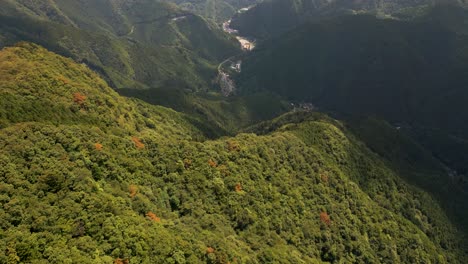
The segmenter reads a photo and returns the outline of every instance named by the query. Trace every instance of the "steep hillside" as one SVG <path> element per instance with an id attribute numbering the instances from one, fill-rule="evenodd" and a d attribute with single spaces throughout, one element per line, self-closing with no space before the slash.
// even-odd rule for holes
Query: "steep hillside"
<path id="1" fill-rule="evenodd" d="M 178 4 L 182 8 L 191 11 L 216 22 L 221 23 L 230 19 L 239 9 L 247 7 L 262 1 L 263 0 L 201 0 L 203 1 L 195 0 L 166 0 Z"/>
<path id="2" fill-rule="evenodd" d="M 181 10 L 175 6 L 161 1 L 140 0 L 130 1 L 82 1 L 60 0 L 39 1 L 3 0 L 0 6 L 0 46 L 12 45 L 19 41 L 25 40 L 38 43 L 64 55 L 69 56 L 80 62 L 84 62 L 98 71 L 116 88 L 168 87 L 194 90 L 207 89 L 216 75 L 216 67 L 219 62 L 238 52 L 237 42 L 212 24 L 207 22 L 202 18 Z"/>
<path id="3" fill-rule="evenodd" d="M 239 30 L 242 34 L 254 37 L 258 39 L 264 39 L 273 36 L 277 36 L 307 21 L 337 15 L 363 13 L 371 13 L 383 17 L 388 17 L 413 18 L 425 13 L 427 9 L 435 4 L 450 5 L 467 5 L 466 0 L 443 0 L 439 1 L 427 0 L 392 0 L 388 1 L 372 0 L 272 0 L 268 0 L 259 4 L 247 12 L 237 15 L 233 20 L 231 26 Z"/>
<path id="4" fill-rule="evenodd" d="M 370 151 L 339 122 L 317 113 L 296 124 L 287 116 L 271 122 L 272 131 L 264 135 L 246 134 L 204 142 L 202 132 L 193 125 L 189 118 L 170 110 L 119 97 L 98 76 L 83 65 L 79 65 L 34 45 L 25 43 L 0 51 L 0 110 L 0 194 L 0 246 L 2 263 L 36 262 L 59 263 L 228 263 L 324 263 L 357 262 L 380 263 L 462 263 L 466 257 L 460 235 L 436 200 L 421 190 L 407 183 L 379 156 Z"/>
<path id="5" fill-rule="evenodd" d="M 238 80 L 245 93 L 260 89 L 272 91 L 295 101 L 312 103 L 321 108 L 338 113 L 353 115 L 376 115 L 395 123 L 438 128 L 466 138 L 468 111 L 464 102 L 468 101 L 467 78 L 465 72 L 468 65 L 468 37 L 457 34 L 436 23 L 413 23 L 390 20 L 382 20 L 369 16 L 347 16 L 306 25 L 282 37 L 265 43 L 244 60 L 243 71 Z"/>

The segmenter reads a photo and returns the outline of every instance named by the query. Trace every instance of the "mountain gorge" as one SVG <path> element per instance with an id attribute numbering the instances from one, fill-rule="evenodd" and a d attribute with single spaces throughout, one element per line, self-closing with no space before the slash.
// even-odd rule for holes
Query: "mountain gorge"
<path id="1" fill-rule="evenodd" d="M 216 75 L 217 63 L 238 51 L 236 42 L 215 26 L 207 22 L 203 18 L 186 12 L 173 5 L 160 1 L 139 0 L 135 1 L 69 1 L 65 0 L 49 1 L 22 1 L 2 0 L 0 11 L 2 21 L 0 34 L 3 40 L 2 46 L 9 45 L 21 40 L 32 41 L 83 62 L 102 72 L 115 88 L 140 88 L 147 87 L 154 88 L 171 86 L 175 88 L 196 90 L 205 89 Z"/>
<path id="2" fill-rule="evenodd" d="M 50 0 L 44 1 L 0 0 L 0 253 L 0 263 L 174 263 L 417 263 L 464 264 L 468 258 L 468 138 L 467 79 L 468 57 L 467 12 L 462 1 L 433 5 L 435 1 L 205 0 Z M 222 95 L 216 76 L 223 70 L 237 88 L 227 97 Z M 244 35 L 256 44 L 253 50 L 242 50 L 236 38 Z M 234 15 L 232 26 L 241 30 L 224 32 L 220 24 Z"/>
<path id="3" fill-rule="evenodd" d="M 464 143 L 467 137 L 467 110 L 464 103 L 467 99 L 467 81 L 465 71 L 468 65 L 468 40 L 462 27 L 468 17 L 465 9 L 451 6 L 440 6 L 429 11 L 427 15 L 412 21 L 402 21 L 390 19 L 379 19 L 369 15 L 349 15 L 330 18 L 315 22 L 309 22 L 279 37 L 265 42 L 244 60 L 243 71 L 237 81 L 242 90 L 247 93 L 260 90 L 269 90 L 297 102 L 308 102 L 340 116 L 377 116 L 405 129 L 410 134 L 426 145 L 434 154 L 456 171 L 464 175 L 466 170 L 465 166 L 458 162 L 458 155 L 466 158 Z M 448 151 L 448 146 L 458 145 L 456 155 Z"/>

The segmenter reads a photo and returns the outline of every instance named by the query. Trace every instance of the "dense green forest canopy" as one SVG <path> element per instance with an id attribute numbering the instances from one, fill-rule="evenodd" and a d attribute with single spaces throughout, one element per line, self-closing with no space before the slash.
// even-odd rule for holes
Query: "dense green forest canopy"
<path id="1" fill-rule="evenodd" d="M 0 51 L 0 189 L 0 247 L 2 263 L 229 263 L 329 263 L 350 262 L 391 263 L 463 263 L 467 254 L 462 234 L 448 218 L 453 212 L 441 201 L 405 179 L 403 174 L 383 157 L 370 150 L 342 123 L 321 114 L 297 112 L 251 128 L 251 133 L 240 134 L 235 137 L 206 140 L 203 132 L 191 118 L 168 109 L 120 97 L 96 74 L 84 65 L 54 54 L 34 44 L 23 43 Z M 431 177 L 442 180 L 444 172 L 434 164 Z M 445 181 L 448 191 L 455 186 Z"/>
<path id="2" fill-rule="evenodd" d="M 465 263 L 468 258 L 468 139 L 467 114 L 468 16 L 464 1 L 290 0 L 48 0 L 44 1 L 0 0 L 0 91 L 0 263 L 225 263 Z M 235 37 L 222 31 L 220 23 L 230 18 L 238 9 L 260 3 L 251 9 L 237 14 L 232 25 L 259 41 L 254 52 L 241 51 Z M 216 77 L 226 61 L 242 60 L 240 72 L 230 71 L 237 88 L 233 96 L 225 98 L 217 90 Z"/>

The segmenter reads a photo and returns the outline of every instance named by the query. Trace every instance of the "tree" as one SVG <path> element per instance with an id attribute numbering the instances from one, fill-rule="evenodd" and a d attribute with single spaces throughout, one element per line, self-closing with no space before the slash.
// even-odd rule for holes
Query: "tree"
<path id="1" fill-rule="evenodd" d="M 241 183 L 237 183 L 235 186 L 235 191 L 237 192 L 241 192 L 242 191 L 242 187 Z"/>
<path id="2" fill-rule="evenodd" d="M 217 167 L 217 163 L 212 159 L 211 158 L 208 162 L 209 165 L 213 168 Z"/>
<path id="3" fill-rule="evenodd" d="M 161 222 L 161 220 L 157 215 L 152 212 L 148 212 L 146 215 L 149 219 L 155 222 Z"/>
<path id="4" fill-rule="evenodd" d="M 320 215 L 320 220 L 325 224 L 329 226 L 331 224 L 331 220 L 330 217 L 327 212 L 321 212 Z"/>
<path id="5" fill-rule="evenodd" d="M 132 140 L 135 145 L 136 148 L 139 149 L 143 149 L 145 148 L 145 144 L 142 143 L 140 139 L 136 137 L 132 137 Z"/>
<path id="6" fill-rule="evenodd" d="M 135 185 L 130 185 L 129 187 L 130 197 L 133 198 L 135 197 L 138 192 L 138 187 Z"/>
<path id="7" fill-rule="evenodd" d="M 77 104 L 81 106 L 83 106 L 87 98 L 86 96 L 78 92 L 77 92 L 73 94 L 73 101 Z"/>
<path id="8" fill-rule="evenodd" d="M 96 150 L 99 151 L 101 151 L 103 149 L 103 145 L 99 143 L 95 143 L 95 145 L 94 145 Z"/>

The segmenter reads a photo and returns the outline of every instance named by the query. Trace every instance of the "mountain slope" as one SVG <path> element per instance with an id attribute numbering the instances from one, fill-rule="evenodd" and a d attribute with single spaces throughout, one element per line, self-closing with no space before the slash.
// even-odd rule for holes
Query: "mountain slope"
<path id="1" fill-rule="evenodd" d="M 239 77 L 239 85 L 247 92 L 258 89 L 273 91 L 292 100 L 312 103 L 325 109 L 339 113 L 354 115 L 376 115 L 395 123 L 417 124 L 428 127 L 440 128 L 453 134 L 466 137 L 466 122 L 468 118 L 465 103 L 468 93 L 465 88 L 468 83 L 465 72 L 468 62 L 468 37 L 457 34 L 436 23 L 415 23 L 376 19 L 370 16 L 346 16 L 317 23 L 310 23 L 282 37 L 265 43 L 244 60 L 243 72 Z"/>
<path id="2" fill-rule="evenodd" d="M 1 128 L 0 133 L 0 199 L 3 205 L 0 211 L 0 250 L 6 254 L 0 256 L 0 262 L 97 263 L 121 262 L 142 263 L 223 263 L 230 262 L 253 263 L 277 262 L 282 263 L 364 262 L 379 263 L 461 263 L 465 258 L 459 234 L 436 201 L 426 193 L 406 183 L 377 155 L 371 152 L 337 121 L 317 114 L 294 125 L 286 116 L 272 122 L 278 127 L 265 135 L 245 134 L 212 141 L 203 141 L 202 133 L 184 116 L 173 111 L 120 97 L 90 70 L 32 44 L 23 44 L 0 51 Z"/>
<path id="3" fill-rule="evenodd" d="M 200 15 L 204 17 L 212 20 L 218 23 L 221 23 L 230 19 L 239 9 L 247 7 L 262 1 L 260 0 L 204 0 L 200 1 L 196 0 L 166 0 L 177 4 L 184 9 L 189 10 Z"/>
<path id="4" fill-rule="evenodd" d="M 238 14 L 233 20 L 231 26 L 239 31 L 244 35 L 251 36 L 260 39 L 264 39 L 273 36 L 277 36 L 307 21 L 337 15 L 363 13 L 371 13 L 383 17 L 390 17 L 392 16 L 410 18 L 421 15 L 427 8 L 437 4 L 461 5 L 466 6 L 467 2 L 463 0 L 444 0 L 440 1 L 426 0 L 392 0 L 388 1 L 372 0 L 286 0 L 268 0 L 259 4 L 245 13 Z"/>
<path id="5" fill-rule="evenodd" d="M 67 0 L 43 1 L 2 0 L 0 11 L 1 26 L 0 31 L 1 46 L 12 45 L 16 42 L 24 40 L 36 42 L 64 55 L 70 56 L 77 61 L 84 62 L 96 69 L 116 88 L 170 87 L 195 90 L 206 89 L 216 75 L 216 64 L 239 51 L 236 42 L 218 28 L 201 18 L 162 1 L 139 0 L 135 1 L 71 1 Z"/>

